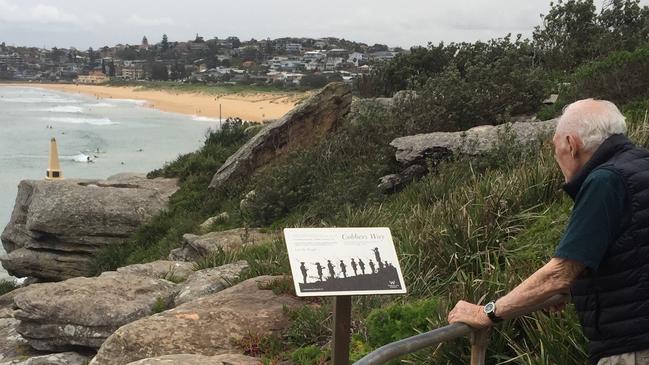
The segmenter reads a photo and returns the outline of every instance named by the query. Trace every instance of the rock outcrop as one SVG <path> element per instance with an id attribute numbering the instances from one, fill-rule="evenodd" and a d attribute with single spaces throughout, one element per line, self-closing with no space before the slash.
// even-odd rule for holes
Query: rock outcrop
<path id="1" fill-rule="evenodd" d="M 20 359 L 7 362 L 0 362 L 0 365 L 86 365 L 90 361 L 90 357 L 74 352 L 65 352 L 63 353 L 58 353 L 39 356 L 32 357 L 25 360 Z"/>
<path id="2" fill-rule="evenodd" d="M 489 153 L 503 143 L 511 143 L 528 147 L 550 137 L 555 130 L 557 119 L 545 121 L 527 121 L 510 123 L 496 126 L 478 126 L 462 132 L 438 132 L 408 136 L 395 139 L 389 144 L 397 149 L 395 157 L 402 169 L 399 173 L 387 175 L 380 179 L 377 189 L 384 193 L 391 193 L 399 190 L 408 183 L 421 177 L 428 172 L 428 167 L 436 165 L 440 161 L 455 155 L 469 155 L 474 156 Z"/>
<path id="3" fill-rule="evenodd" d="M 236 365 L 261 365 L 262 363 L 259 359 L 242 355 L 228 354 L 213 356 L 209 356 L 185 354 L 181 354 L 177 355 L 170 355 L 140 360 L 127 364 L 130 365 Z"/>
<path id="4" fill-rule="evenodd" d="M 276 332 L 286 327 L 289 323 L 284 308 L 295 308 L 303 304 L 295 297 L 284 295 L 276 296 L 271 289 L 261 289 L 277 278 L 265 276 L 247 280 L 239 284 L 215 294 L 183 304 L 173 309 L 131 323 L 120 328 L 106 340 L 91 363 L 93 365 L 121 365 L 148 358 L 167 355 L 186 353 L 208 356 L 243 353 L 243 349 L 237 346 L 237 341 L 249 335 L 264 335 Z"/>
<path id="5" fill-rule="evenodd" d="M 98 277 L 86 278 L 74 278 L 62 282 L 37 284 L 30 285 L 14 297 L 14 303 L 18 309 L 14 313 L 16 319 L 21 320 L 17 330 L 33 348 L 45 351 L 63 351 L 79 346 L 91 348 L 99 348 L 106 338 L 123 325 L 154 313 L 155 309 L 160 310 L 170 306 L 177 289 L 177 285 L 168 281 L 138 275 L 107 272 Z"/>
<path id="6" fill-rule="evenodd" d="M 220 250 L 227 251 L 231 251 L 244 246 L 268 242 L 278 237 L 276 233 L 268 233 L 259 229 L 249 228 L 239 228 L 230 230 L 217 232 L 213 232 L 203 235 L 187 234 L 183 235 L 183 247 L 172 250 L 169 256 L 169 260 L 184 261 L 195 261 L 203 257 L 207 256 Z"/>
<path id="7" fill-rule="evenodd" d="M 462 132 L 440 132 L 416 135 L 397 138 L 389 144 L 397 149 L 395 157 L 400 164 L 408 166 L 429 158 L 434 159 L 456 154 L 475 155 L 485 154 L 497 147 L 499 142 L 510 140 L 518 144 L 530 144 L 551 136 L 555 129 L 557 120 L 553 120 L 533 122 L 519 122 L 494 126 L 478 126 Z"/>
<path id="8" fill-rule="evenodd" d="M 331 83 L 316 94 L 307 99 L 280 119 L 264 127 L 233 155 L 232 154 L 215 174 L 210 184 L 210 188 L 216 188 L 233 179 L 247 176 L 260 167 L 265 165 L 277 157 L 302 146 L 311 145 L 337 127 L 341 122 L 350 109 L 352 98 L 350 87 L 343 83 Z"/>
<path id="9" fill-rule="evenodd" d="M 177 189 L 176 179 L 149 179 L 128 175 L 122 180 L 110 179 L 105 181 L 83 180 L 36 181 L 31 179 L 19 183 L 17 198 L 10 222 L 1 235 L 3 246 L 8 254 L 0 257 L 3 267 L 12 275 L 19 277 L 31 276 L 50 281 L 64 280 L 72 277 L 89 275 L 89 261 L 101 248 L 123 242 L 147 220 L 166 206 L 169 198 Z"/>
<path id="10" fill-rule="evenodd" d="M 208 295 L 213 294 L 230 287 L 232 282 L 238 279 L 239 275 L 248 267 L 247 261 L 239 261 L 234 263 L 228 264 L 218 267 L 206 269 L 194 272 L 186 281 L 181 284 L 181 288 L 174 299 L 174 304 L 179 305 Z"/>
<path id="11" fill-rule="evenodd" d="M 194 274 L 193 267 L 193 263 L 182 261 L 173 261 L 160 260 L 143 264 L 136 264 L 123 267 L 117 269 L 117 273 L 122 274 L 131 274 L 163 279 L 175 282 L 180 282 L 184 281 L 189 277 Z"/>

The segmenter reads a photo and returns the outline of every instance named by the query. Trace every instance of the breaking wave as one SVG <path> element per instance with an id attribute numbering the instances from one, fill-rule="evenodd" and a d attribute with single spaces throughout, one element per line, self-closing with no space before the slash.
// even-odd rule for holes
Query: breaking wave
<path id="1" fill-rule="evenodd" d="M 85 118 L 63 117 L 46 117 L 48 118 L 41 118 L 46 121 L 55 122 L 73 124 L 87 124 L 101 126 L 119 124 L 118 122 L 114 122 L 107 118 Z"/>
<path id="2" fill-rule="evenodd" d="M 57 106 L 44 110 L 48 112 L 61 113 L 81 113 L 83 112 L 83 108 L 78 106 Z"/>

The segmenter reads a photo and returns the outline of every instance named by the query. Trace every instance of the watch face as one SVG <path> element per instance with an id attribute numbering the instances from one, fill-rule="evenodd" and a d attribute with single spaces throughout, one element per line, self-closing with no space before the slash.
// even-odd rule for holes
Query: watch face
<path id="1" fill-rule="evenodd" d="M 494 311 L 495 304 L 492 302 L 485 304 L 484 311 L 486 313 L 490 313 Z"/>

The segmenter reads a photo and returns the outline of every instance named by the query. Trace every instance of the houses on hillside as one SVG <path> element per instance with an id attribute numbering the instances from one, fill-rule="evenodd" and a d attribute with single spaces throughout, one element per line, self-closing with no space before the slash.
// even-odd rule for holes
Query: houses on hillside
<path id="1" fill-rule="evenodd" d="M 298 85 L 306 75 L 322 75 L 332 79 L 341 79 L 350 82 L 359 75 L 370 72 L 375 64 L 388 61 L 405 51 L 378 45 L 373 46 L 331 37 L 318 39 L 304 38 L 288 38 L 242 41 L 236 37 L 205 39 L 197 35 L 195 40 L 181 42 L 168 42 L 165 37 L 162 42 L 154 44 L 145 36 L 139 45 L 119 44 L 94 50 L 81 51 L 74 48 L 64 49 L 46 49 L 0 45 L 0 79 L 71 82 L 90 84 L 102 83 L 112 79 L 131 80 L 177 80 L 189 82 L 215 82 Z"/>

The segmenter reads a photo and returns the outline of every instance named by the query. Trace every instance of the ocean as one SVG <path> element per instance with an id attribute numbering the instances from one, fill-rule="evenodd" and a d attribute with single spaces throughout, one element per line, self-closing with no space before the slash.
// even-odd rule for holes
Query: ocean
<path id="1" fill-rule="evenodd" d="M 165 162 L 174 160 L 178 155 L 194 151 L 202 145 L 208 130 L 218 128 L 220 122 L 214 119 L 163 112 L 143 106 L 145 102 L 140 100 L 98 99 L 94 97 L 28 87 L 0 86 L 0 231 L 8 224 L 13 209 L 19 181 L 25 179 L 43 179 L 47 168 L 49 152 L 49 141 L 53 136 L 57 140 L 62 172 L 65 178 L 96 178 L 103 179 L 120 172 L 147 172 L 163 166 Z M 0 280 L 9 276 L 0 266 Z M 0 245 L 0 255 L 5 253 Z"/>

